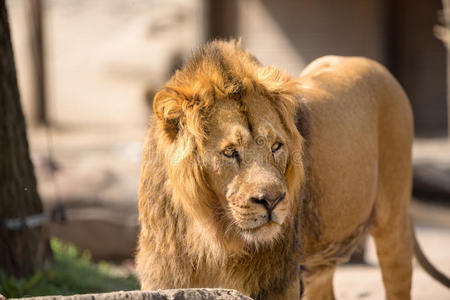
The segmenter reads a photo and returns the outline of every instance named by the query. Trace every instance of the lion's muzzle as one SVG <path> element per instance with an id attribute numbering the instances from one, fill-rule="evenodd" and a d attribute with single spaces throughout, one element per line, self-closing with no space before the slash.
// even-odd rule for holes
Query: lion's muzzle
<path id="1" fill-rule="evenodd" d="M 275 194 L 271 193 L 273 194 L 265 194 L 261 197 L 252 197 L 250 198 L 250 202 L 251 202 L 261 205 L 266 209 L 268 218 L 268 221 L 271 221 L 273 219 L 272 214 L 272 212 L 279 203 L 285 199 L 286 193 L 279 193 Z"/>

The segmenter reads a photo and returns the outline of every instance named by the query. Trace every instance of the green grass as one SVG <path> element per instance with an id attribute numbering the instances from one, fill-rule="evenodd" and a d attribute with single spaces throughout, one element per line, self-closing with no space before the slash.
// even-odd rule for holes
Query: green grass
<path id="1" fill-rule="evenodd" d="M 101 262 L 97 264 L 93 263 L 87 252 L 82 252 L 72 245 L 64 243 L 58 240 L 53 238 L 50 242 L 54 257 L 54 261 L 44 267 L 29 278 L 23 279 L 19 279 L 8 276 L 0 269 L 0 293 L 8 298 L 31 296 L 58 295 L 71 295 L 76 294 L 108 292 L 118 290 L 133 290 L 139 288 L 138 282 L 134 276 L 130 275 L 126 277 L 122 277 L 112 274 L 110 265 L 105 262 Z"/>

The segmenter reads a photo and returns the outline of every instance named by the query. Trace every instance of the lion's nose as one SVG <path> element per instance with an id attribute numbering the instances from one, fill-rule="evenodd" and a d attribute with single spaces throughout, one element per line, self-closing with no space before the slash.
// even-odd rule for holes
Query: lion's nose
<path id="1" fill-rule="evenodd" d="M 274 196 L 266 194 L 261 197 L 252 197 L 250 198 L 251 202 L 263 205 L 268 211 L 272 211 L 285 197 L 286 193 L 281 193 Z"/>

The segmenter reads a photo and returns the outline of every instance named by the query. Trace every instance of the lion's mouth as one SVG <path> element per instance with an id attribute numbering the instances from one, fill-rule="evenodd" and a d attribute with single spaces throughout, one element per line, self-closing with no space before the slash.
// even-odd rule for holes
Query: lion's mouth
<path id="1" fill-rule="evenodd" d="M 267 242 L 273 240 L 278 234 L 281 230 L 281 225 L 271 220 L 257 227 L 253 228 L 242 229 L 241 233 L 245 240 L 249 242 L 256 243 Z"/>
<path id="2" fill-rule="evenodd" d="M 274 211 L 262 214 L 248 218 L 243 217 L 239 214 L 235 214 L 232 218 L 236 221 L 232 222 L 238 227 L 238 231 L 248 235 L 264 233 L 268 233 L 273 231 L 278 232 L 284 221 L 284 217 L 282 213 L 281 214 Z"/>
<path id="3" fill-rule="evenodd" d="M 245 231 L 249 233 L 253 233 L 258 231 L 264 228 L 265 227 L 278 226 L 282 225 L 278 223 L 271 219 L 266 222 L 258 226 L 251 228 L 246 228 L 242 230 Z"/>

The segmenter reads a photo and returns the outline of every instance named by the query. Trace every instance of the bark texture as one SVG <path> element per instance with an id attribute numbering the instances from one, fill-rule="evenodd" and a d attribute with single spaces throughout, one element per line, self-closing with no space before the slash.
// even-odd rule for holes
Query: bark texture
<path id="1" fill-rule="evenodd" d="M 48 246 L 45 228 L 41 226 L 30 228 L 21 228 L 17 230 L 11 230 L 5 226 L 5 220 L 16 218 L 22 218 L 32 215 L 42 213 L 43 209 L 37 190 L 37 186 L 32 163 L 30 159 L 26 133 L 26 126 L 21 106 L 18 88 L 6 6 L 4 0 L 0 0 L 0 267 L 8 274 L 20 277 L 30 275 L 42 262 Z"/>

